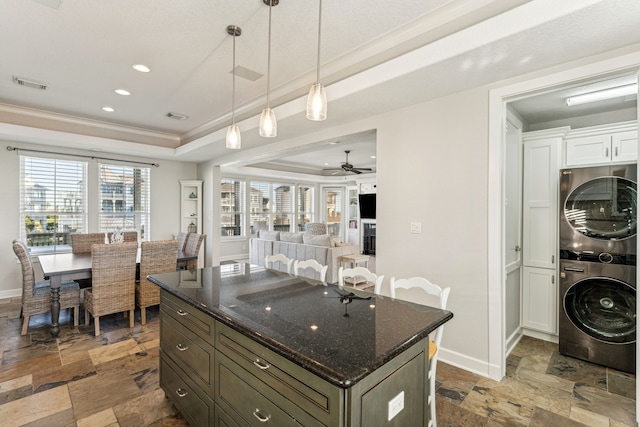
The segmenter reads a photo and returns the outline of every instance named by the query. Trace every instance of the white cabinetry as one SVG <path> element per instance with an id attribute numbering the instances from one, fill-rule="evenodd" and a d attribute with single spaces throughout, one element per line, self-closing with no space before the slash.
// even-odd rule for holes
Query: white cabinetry
<path id="1" fill-rule="evenodd" d="M 522 321 L 523 327 L 534 330 L 551 334 L 557 334 L 557 315 L 558 311 L 557 298 L 558 291 L 555 278 L 556 270 L 552 269 L 529 267 L 524 266 L 523 269 L 523 281 L 522 298 L 523 302 L 522 313 Z"/>
<path id="2" fill-rule="evenodd" d="M 357 187 L 348 187 L 348 225 L 347 242 L 359 244 L 358 226 L 359 220 L 358 192 Z"/>
<path id="3" fill-rule="evenodd" d="M 523 134 L 524 159 L 523 170 L 523 269 L 522 292 L 522 326 L 526 329 L 530 329 L 550 334 L 557 334 L 557 287 L 556 283 L 558 206 L 558 177 L 561 160 L 561 151 L 563 139 L 570 129 L 566 127 Z"/>
<path id="4" fill-rule="evenodd" d="M 180 180 L 181 190 L 181 218 L 180 231 L 185 232 L 193 232 L 202 233 L 202 181 L 196 180 Z"/>
<path id="5" fill-rule="evenodd" d="M 619 124 L 599 126 L 580 129 L 571 132 L 566 141 L 566 166 L 576 166 L 600 164 L 615 162 L 626 163 L 637 161 L 637 133 L 636 122 L 628 122 Z"/>

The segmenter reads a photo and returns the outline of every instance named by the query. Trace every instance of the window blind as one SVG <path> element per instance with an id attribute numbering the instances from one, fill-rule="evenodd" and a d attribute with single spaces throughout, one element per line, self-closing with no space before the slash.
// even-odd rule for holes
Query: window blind
<path id="1" fill-rule="evenodd" d="M 245 234 L 243 225 L 246 213 L 244 208 L 245 190 L 245 182 L 239 180 L 221 179 L 221 192 L 220 196 L 221 202 L 221 216 L 220 220 L 221 228 L 221 235 L 226 237 L 235 236 L 244 236 Z"/>
<path id="2" fill-rule="evenodd" d="M 314 222 L 314 187 L 310 186 L 299 185 L 297 188 L 297 231 L 305 231 L 305 226 L 307 223 Z"/>
<path id="3" fill-rule="evenodd" d="M 120 230 L 137 230 L 142 241 L 150 234 L 150 168 L 137 167 L 100 163 L 99 168 L 100 207 L 99 224 L 99 231 L 104 232 Z"/>
<path id="4" fill-rule="evenodd" d="M 73 232 L 86 232 L 87 217 L 86 200 L 87 189 L 86 185 L 87 162 L 24 156 L 20 156 L 20 238 L 35 252 L 48 252 L 67 251 L 71 250 L 69 234 Z"/>

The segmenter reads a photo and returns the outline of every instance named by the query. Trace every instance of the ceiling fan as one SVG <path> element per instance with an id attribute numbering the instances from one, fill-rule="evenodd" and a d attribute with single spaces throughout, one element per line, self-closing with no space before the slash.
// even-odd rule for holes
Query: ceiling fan
<path id="1" fill-rule="evenodd" d="M 332 174 L 335 175 L 341 172 L 347 173 L 351 173 L 360 174 L 364 171 L 372 171 L 372 168 L 357 168 L 352 165 L 349 161 L 348 157 L 351 150 L 345 150 L 346 156 L 346 160 L 342 163 L 340 168 L 336 168 L 324 169 L 326 171 L 336 171 Z"/>

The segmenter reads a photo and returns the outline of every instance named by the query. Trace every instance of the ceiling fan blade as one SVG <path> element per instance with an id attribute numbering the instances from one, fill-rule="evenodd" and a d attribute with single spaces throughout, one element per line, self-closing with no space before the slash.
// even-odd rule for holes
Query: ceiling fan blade
<path id="1" fill-rule="evenodd" d="M 351 169 L 350 172 L 357 174 L 361 174 L 362 172 L 360 170 L 353 168 L 355 169 Z"/>
<path id="2" fill-rule="evenodd" d="M 372 171 L 372 169 L 370 168 L 354 168 L 354 170 L 365 171 Z"/>

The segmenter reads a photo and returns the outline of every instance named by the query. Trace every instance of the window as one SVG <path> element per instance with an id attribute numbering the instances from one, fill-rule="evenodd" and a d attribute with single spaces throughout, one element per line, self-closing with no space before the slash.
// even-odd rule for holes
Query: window
<path id="1" fill-rule="evenodd" d="M 291 232 L 302 229 L 300 224 L 311 220 L 313 213 L 313 187 L 298 186 L 282 183 L 256 182 L 250 182 L 249 189 L 249 210 L 251 233 L 254 237 L 259 229 Z M 294 220 L 297 216 L 298 225 L 294 227 Z M 296 188 L 298 188 L 298 195 L 296 203 Z"/>
<path id="2" fill-rule="evenodd" d="M 241 236 L 245 235 L 243 226 L 246 213 L 244 208 L 245 204 L 245 182 L 243 181 L 228 179 L 221 179 L 221 233 L 222 237 Z"/>
<path id="3" fill-rule="evenodd" d="M 145 240 L 145 233 L 149 233 L 150 217 L 150 168 L 134 167 L 118 165 L 99 164 L 100 203 L 101 211 L 99 217 L 99 231 L 132 230 L 138 231 L 141 240 Z"/>
<path id="4" fill-rule="evenodd" d="M 70 241 L 69 234 L 73 232 L 86 232 L 87 217 L 86 204 L 86 180 L 87 162 L 20 156 L 20 237 L 35 252 L 53 252 L 70 250 Z"/>
<path id="5" fill-rule="evenodd" d="M 304 231 L 307 223 L 313 222 L 313 212 L 314 208 L 313 204 L 314 200 L 314 187 L 310 186 L 299 185 L 297 188 L 297 231 Z"/>

